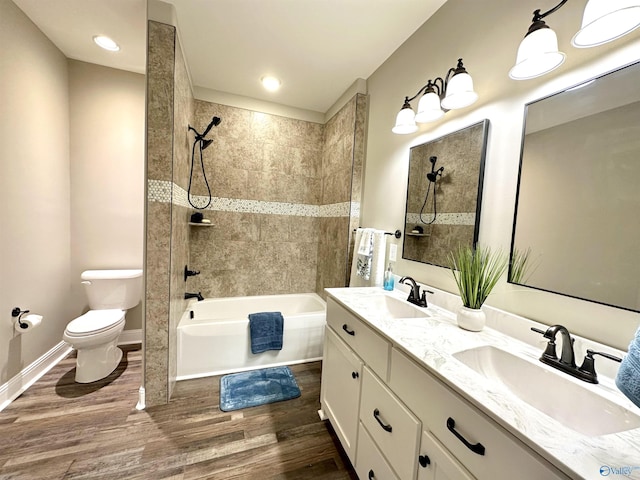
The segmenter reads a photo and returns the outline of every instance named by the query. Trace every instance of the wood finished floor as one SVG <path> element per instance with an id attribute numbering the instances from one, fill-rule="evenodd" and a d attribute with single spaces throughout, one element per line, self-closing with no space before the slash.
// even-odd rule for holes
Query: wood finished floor
<path id="1" fill-rule="evenodd" d="M 273 479 L 282 480 L 325 479 L 358 479 L 328 423 L 318 419 L 321 364 L 317 362 L 291 367 L 302 393 L 301 397 L 288 401 L 226 413 L 219 409 L 219 376 L 178 382 L 170 404 L 141 411 L 135 410 L 141 376 L 141 351 L 139 346 L 125 346 L 123 360 L 115 372 L 102 381 L 83 385 L 74 382 L 75 358 L 71 355 L 53 368 L 0 414 L 0 479 L 181 479 Z"/>

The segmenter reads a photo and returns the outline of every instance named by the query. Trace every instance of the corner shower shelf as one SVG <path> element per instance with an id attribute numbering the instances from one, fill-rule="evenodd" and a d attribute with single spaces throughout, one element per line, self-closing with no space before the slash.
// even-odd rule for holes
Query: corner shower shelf
<path id="1" fill-rule="evenodd" d="M 211 223 L 209 223 L 191 222 L 187 223 L 191 226 L 204 227 L 211 227 L 215 225 Z"/>

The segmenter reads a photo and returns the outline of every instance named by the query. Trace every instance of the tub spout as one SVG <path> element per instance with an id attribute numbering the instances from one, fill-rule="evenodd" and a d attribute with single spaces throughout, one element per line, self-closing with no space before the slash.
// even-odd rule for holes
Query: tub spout
<path id="1" fill-rule="evenodd" d="M 202 292 L 192 293 L 186 292 L 184 298 L 186 299 L 197 298 L 198 301 L 200 301 L 204 300 L 204 298 L 201 293 Z"/>

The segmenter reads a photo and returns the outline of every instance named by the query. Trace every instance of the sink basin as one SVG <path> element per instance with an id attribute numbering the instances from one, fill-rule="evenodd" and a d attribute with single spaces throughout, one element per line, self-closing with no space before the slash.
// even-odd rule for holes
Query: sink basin
<path id="1" fill-rule="evenodd" d="M 415 306 L 405 301 L 386 295 L 377 295 L 371 297 L 371 306 L 377 310 L 383 316 L 390 318 L 425 318 L 430 316 L 429 314 L 421 310 Z"/>
<path id="2" fill-rule="evenodd" d="M 640 427 L 640 417 L 622 406 L 579 384 L 563 373 L 554 371 L 534 362 L 492 346 L 483 346 L 459 352 L 453 355 L 456 359 L 490 380 L 500 382 L 523 401 L 575 431 L 588 436 L 597 436 L 624 431 Z"/>

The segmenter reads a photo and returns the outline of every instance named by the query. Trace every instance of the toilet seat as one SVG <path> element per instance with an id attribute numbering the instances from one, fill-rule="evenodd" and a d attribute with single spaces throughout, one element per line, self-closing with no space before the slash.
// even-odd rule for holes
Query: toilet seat
<path id="1" fill-rule="evenodd" d="M 125 311 L 118 309 L 110 309 L 108 310 L 91 310 L 79 317 L 71 321 L 66 327 L 65 334 L 69 337 L 81 337 L 90 336 L 106 332 L 113 329 L 117 329 L 125 323 Z"/>

